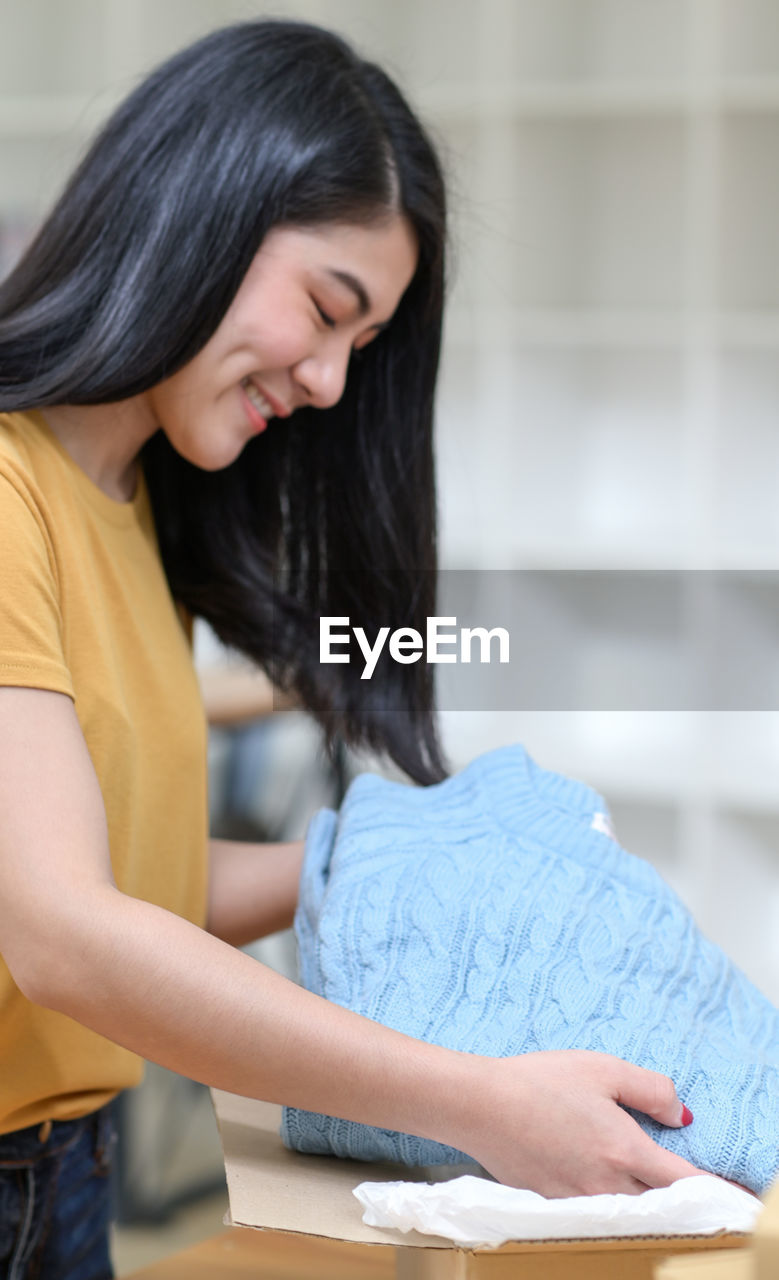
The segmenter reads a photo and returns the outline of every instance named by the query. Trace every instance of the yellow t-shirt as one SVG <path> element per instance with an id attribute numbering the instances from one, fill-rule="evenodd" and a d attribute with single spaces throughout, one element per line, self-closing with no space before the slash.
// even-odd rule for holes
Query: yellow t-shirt
<path id="1" fill-rule="evenodd" d="M 148 493 L 142 476 L 133 502 L 111 500 L 78 467 L 37 412 L 0 415 L 0 684 L 56 690 L 72 697 L 104 798 L 114 876 L 123 893 L 155 903 L 202 926 L 206 910 L 208 838 L 205 719 L 187 637 L 168 588 L 158 549 Z M 133 1054 L 63 1016 L 31 1003 L 21 994 L 0 957 L 0 1134 L 50 1119 L 72 1119 L 96 1109 L 122 1088 L 139 1083 L 143 1063 Z"/>

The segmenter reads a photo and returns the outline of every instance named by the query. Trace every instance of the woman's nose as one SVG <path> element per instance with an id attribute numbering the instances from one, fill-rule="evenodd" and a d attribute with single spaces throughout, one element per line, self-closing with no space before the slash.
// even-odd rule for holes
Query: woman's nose
<path id="1" fill-rule="evenodd" d="M 307 397 L 309 404 L 316 408 L 324 409 L 334 406 L 340 399 L 344 390 L 351 351 L 350 346 L 329 344 L 327 349 L 322 349 L 298 363 L 294 371 L 295 379 Z"/>

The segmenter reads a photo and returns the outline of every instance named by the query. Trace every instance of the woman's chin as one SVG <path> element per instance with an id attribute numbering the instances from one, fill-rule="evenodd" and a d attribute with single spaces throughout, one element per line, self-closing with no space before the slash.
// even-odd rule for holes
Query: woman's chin
<path id="1" fill-rule="evenodd" d="M 208 448 L 197 447 L 185 448 L 176 449 L 184 459 L 200 469 L 209 472 L 214 472 L 224 469 L 234 463 L 243 451 L 248 441 L 244 438 L 222 443 L 221 447 L 213 445 Z"/>

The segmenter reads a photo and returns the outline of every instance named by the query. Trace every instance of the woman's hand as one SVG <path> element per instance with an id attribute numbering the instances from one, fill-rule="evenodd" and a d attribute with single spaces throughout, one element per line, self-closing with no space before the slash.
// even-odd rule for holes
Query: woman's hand
<path id="1" fill-rule="evenodd" d="M 571 1050 L 556 1052 L 539 1052 L 502 1060 L 473 1058 L 475 1101 L 464 1122 L 467 1132 L 457 1136 L 457 1145 L 475 1157 L 497 1180 L 512 1185 L 530 1188 L 549 1197 L 604 1193 L 636 1193 L 704 1172 L 655 1143 L 623 1108 L 628 1105 L 671 1127 L 681 1127 L 683 1106 L 670 1078 L 605 1054 Z"/>

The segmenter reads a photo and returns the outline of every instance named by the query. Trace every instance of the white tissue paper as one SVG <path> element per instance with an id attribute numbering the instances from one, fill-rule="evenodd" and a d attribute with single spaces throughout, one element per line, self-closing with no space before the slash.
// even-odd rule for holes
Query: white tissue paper
<path id="1" fill-rule="evenodd" d="M 682 1179 L 665 1188 L 650 1190 L 638 1195 L 615 1194 L 549 1199 L 531 1191 L 511 1188 L 478 1176 L 469 1175 L 434 1184 L 406 1182 L 362 1183 L 353 1192 L 364 1208 L 363 1221 L 368 1225 L 405 1231 L 413 1230 L 451 1239 L 455 1244 L 469 1248 L 497 1246 L 511 1240 L 608 1238 L 630 1236 L 709 1235 L 721 1232 L 751 1232 L 763 1205 L 754 1196 L 708 1174 Z"/>

